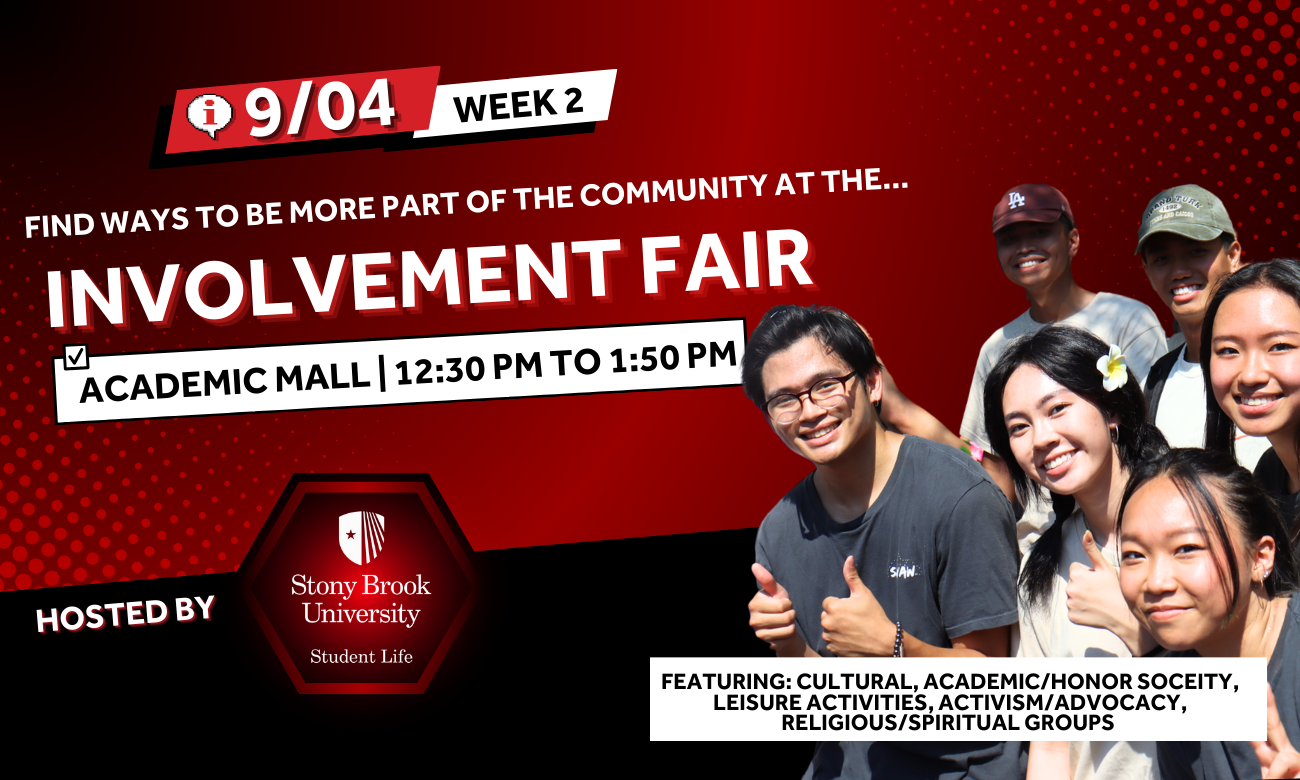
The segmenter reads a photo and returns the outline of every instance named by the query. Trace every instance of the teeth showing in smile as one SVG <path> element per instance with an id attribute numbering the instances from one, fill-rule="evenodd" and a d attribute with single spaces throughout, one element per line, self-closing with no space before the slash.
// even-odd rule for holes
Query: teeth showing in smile
<path id="1" fill-rule="evenodd" d="M 1173 295 L 1178 296 L 1198 291 L 1203 289 L 1203 285 L 1197 284 L 1189 284 L 1178 287 L 1173 290 Z"/>
<path id="2" fill-rule="evenodd" d="M 802 438 L 806 441 L 816 441 L 824 437 L 837 429 L 840 423 L 838 421 L 825 427 L 803 435 Z"/>
<path id="3" fill-rule="evenodd" d="M 1273 400 L 1271 397 L 1240 397 L 1240 403 L 1244 406 L 1262 406 Z"/>
<path id="4" fill-rule="evenodd" d="M 1028 260 L 1023 262 L 1016 265 L 1016 268 L 1021 269 L 1026 269 L 1034 267 L 1045 261 L 1042 260 L 1038 260 Z"/>
<path id="5" fill-rule="evenodd" d="M 1053 469 L 1071 460 L 1075 453 L 1074 452 L 1070 452 L 1061 455 L 1047 462 L 1045 465 L 1047 469 Z"/>

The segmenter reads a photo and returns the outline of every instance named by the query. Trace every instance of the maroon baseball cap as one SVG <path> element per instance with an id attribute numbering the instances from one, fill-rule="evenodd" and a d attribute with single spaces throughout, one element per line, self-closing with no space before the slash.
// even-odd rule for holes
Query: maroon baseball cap
<path id="1" fill-rule="evenodd" d="M 1050 223 L 1056 222 L 1064 215 L 1069 217 L 1071 224 L 1075 222 L 1068 200 L 1059 190 L 1047 184 L 1023 184 L 1008 190 L 1001 199 L 993 211 L 993 233 L 1009 225 L 1023 221 Z"/>

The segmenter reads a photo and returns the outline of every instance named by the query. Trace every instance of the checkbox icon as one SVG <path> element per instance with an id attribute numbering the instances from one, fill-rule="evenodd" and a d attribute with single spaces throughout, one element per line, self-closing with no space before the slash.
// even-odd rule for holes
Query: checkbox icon
<path id="1" fill-rule="evenodd" d="M 89 370 L 89 365 L 88 344 L 67 344 L 64 348 L 63 356 L 64 366 L 64 370 Z"/>

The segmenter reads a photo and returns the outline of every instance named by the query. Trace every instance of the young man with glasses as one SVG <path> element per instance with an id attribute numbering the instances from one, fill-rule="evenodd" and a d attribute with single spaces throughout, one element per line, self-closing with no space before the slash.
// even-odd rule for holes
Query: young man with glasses
<path id="1" fill-rule="evenodd" d="M 1010 503 L 976 463 L 955 448 L 884 430 L 879 415 L 884 379 L 872 345 L 856 322 L 837 309 L 788 306 L 771 310 L 751 335 L 742 364 L 743 389 L 784 444 L 816 467 L 766 517 L 757 535 L 755 573 L 760 589 L 750 602 L 750 623 L 780 656 L 1007 656 L 1011 624 L 1017 623 L 1014 517 Z M 1000 743 L 866 743 L 820 743 L 806 777 L 922 777 L 965 767 L 970 778 L 1019 776 L 1023 771 L 1017 745 Z"/>

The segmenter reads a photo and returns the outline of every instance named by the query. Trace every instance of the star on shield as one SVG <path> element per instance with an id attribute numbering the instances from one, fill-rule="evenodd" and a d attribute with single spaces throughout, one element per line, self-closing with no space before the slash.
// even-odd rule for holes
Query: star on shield
<path id="1" fill-rule="evenodd" d="M 385 520 L 383 516 L 367 511 L 358 511 L 339 516 L 339 545 L 344 554 L 353 562 L 359 565 L 371 562 L 383 548 L 384 540 Z M 360 528 L 359 534 L 352 529 Z"/>

